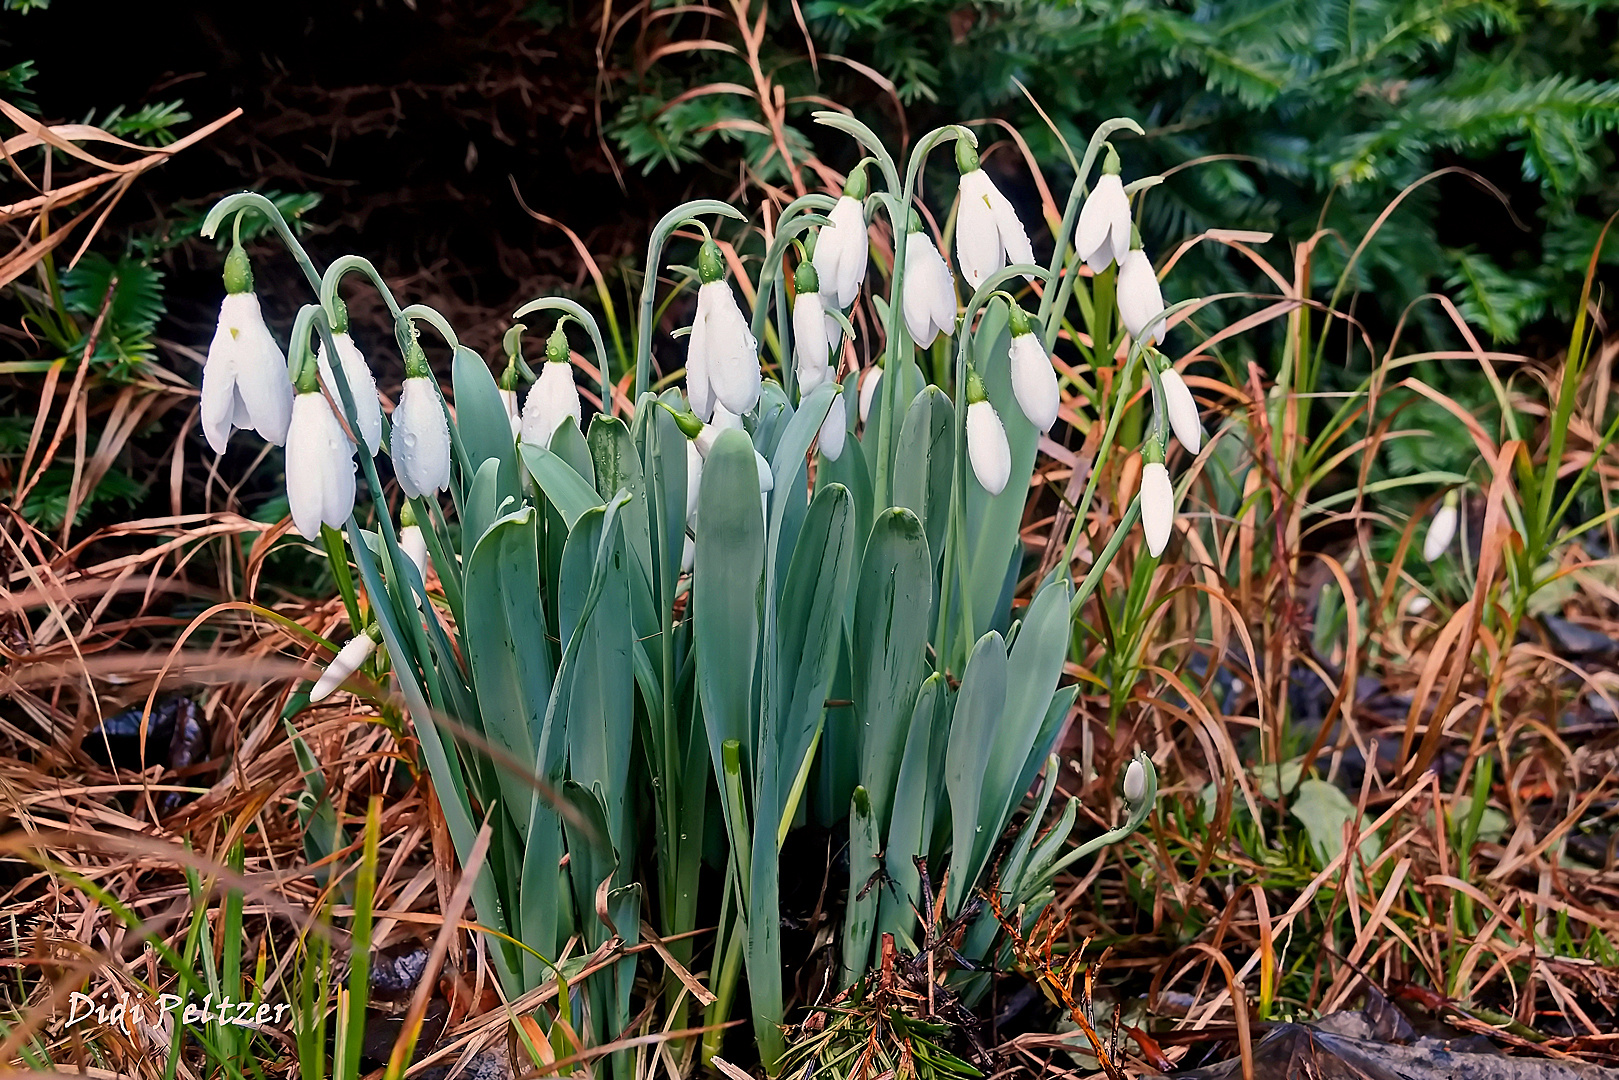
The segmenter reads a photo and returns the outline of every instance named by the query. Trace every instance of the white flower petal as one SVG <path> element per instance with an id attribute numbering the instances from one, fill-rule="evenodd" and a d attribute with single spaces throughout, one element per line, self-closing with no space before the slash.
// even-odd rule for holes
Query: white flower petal
<path id="1" fill-rule="evenodd" d="M 450 440 L 448 423 L 436 388 L 429 377 L 415 377 L 404 380 L 399 403 L 395 410 L 391 447 L 397 478 L 405 495 L 410 498 L 431 495 L 448 487 L 450 476 Z"/>
<path id="2" fill-rule="evenodd" d="M 525 404 L 521 432 L 522 441 L 535 445 L 549 448 L 556 431 L 561 425 L 571 419 L 577 428 L 582 422 L 582 406 L 570 362 L 545 362 Z"/>
<path id="3" fill-rule="evenodd" d="M 972 403 L 968 406 L 966 428 L 968 456 L 978 483 L 992 495 L 998 495 L 1004 490 L 1009 479 L 1011 463 L 1009 446 L 1004 428 L 992 405 L 987 400 Z"/>
<path id="4" fill-rule="evenodd" d="M 903 311 L 909 333 L 919 347 L 928 349 L 941 331 L 948 333 L 954 329 L 956 302 L 953 280 L 942 255 L 924 232 L 908 233 L 902 297 Z"/>
<path id="5" fill-rule="evenodd" d="M 375 652 L 376 642 L 368 633 L 361 633 L 345 644 L 321 676 L 309 694 L 310 704 L 318 703 L 330 695 Z"/>
<path id="6" fill-rule="evenodd" d="M 1115 174 L 1105 174 L 1100 177 L 1083 205 L 1076 228 L 1075 249 L 1095 272 L 1102 272 L 1116 257 L 1115 244 L 1119 222 L 1122 216 L 1125 247 L 1117 256 L 1127 255 L 1130 228 L 1129 203 L 1119 176 Z"/>
<path id="7" fill-rule="evenodd" d="M 988 181 L 986 196 L 991 209 L 998 233 L 999 242 L 1004 251 L 1008 265 L 1022 264 L 1026 265 L 1034 263 L 1032 247 L 1026 230 L 1011 203 L 992 181 Z"/>
<path id="8" fill-rule="evenodd" d="M 200 420 L 211 447 L 221 454 L 233 428 L 252 427 L 267 441 L 279 446 L 285 442 L 294 397 L 285 357 L 266 325 L 255 293 L 228 294 L 222 302 L 219 321 L 204 368 Z"/>
<path id="9" fill-rule="evenodd" d="M 1138 804 L 1145 794 L 1145 771 L 1138 760 L 1132 760 L 1127 768 L 1123 785 L 1123 795 L 1130 804 Z"/>
<path id="10" fill-rule="evenodd" d="M 426 583 L 429 561 L 429 552 L 421 526 L 412 524 L 401 529 L 399 540 L 400 548 L 406 556 L 416 567 Z"/>
<path id="11" fill-rule="evenodd" d="M 317 391 L 298 395 L 294 401 L 288 433 L 285 467 L 289 511 L 296 529 L 306 539 L 313 541 L 320 535 L 321 525 L 341 526 L 352 512 L 355 488 L 355 446 L 348 438 L 324 396 Z"/>
<path id="12" fill-rule="evenodd" d="M 1060 406 L 1060 390 L 1053 365 L 1035 333 L 1013 336 L 1009 351 L 1010 378 L 1015 397 L 1020 409 L 1030 422 L 1041 432 L 1048 431 L 1055 422 Z"/>
<path id="13" fill-rule="evenodd" d="M 714 397 L 710 374 L 710 324 L 712 312 L 703 299 L 704 293 L 700 289 L 698 303 L 691 331 L 687 339 L 687 397 L 691 410 L 705 422 L 713 416 Z"/>
<path id="14" fill-rule="evenodd" d="M 750 412 L 758 402 L 762 387 L 757 343 L 728 283 L 719 280 L 702 286 L 699 296 L 699 312 L 707 302 L 710 313 L 706 345 L 708 349 L 708 372 L 715 398 L 733 412 L 743 414 Z"/>
<path id="15" fill-rule="evenodd" d="M 845 404 L 841 397 L 835 397 L 831 408 L 822 424 L 818 434 L 820 452 L 827 460 L 834 461 L 839 459 L 844 449 L 847 435 L 847 418 Z"/>
<path id="16" fill-rule="evenodd" d="M 1166 398 L 1164 404 L 1172 431 L 1189 453 L 1197 454 L 1201 447 L 1203 434 L 1197 406 L 1192 394 L 1180 374 L 1173 368 L 1167 368 L 1160 376 Z"/>
<path id="17" fill-rule="evenodd" d="M 1446 503 L 1435 513 L 1428 527 L 1424 543 L 1423 554 L 1425 561 L 1432 563 L 1442 556 L 1450 546 L 1456 534 L 1459 521 L 1459 512 L 1457 507 Z"/>
<path id="18" fill-rule="evenodd" d="M 883 375 L 883 369 L 879 367 L 869 369 L 860 387 L 858 412 L 862 424 L 866 424 Z"/>
<path id="19" fill-rule="evenodd" d="M 826 319 L 821 296 L 812 293 L 799 295 L 795 300 L 792 315 L 796 374 L 801 387 L 828 367 L 831 347 L 826 334 Z M 805 394 L 814 387 L 807 387 Z"/>
<path id="20" fill-rule="evenodd" d="M 993 186 L 981 168 L 960 176 L 960 201 L 956 240 L 958 263 L 964 278 L 972 289 L 977 289 L 987 277 L 1005 265 L 1002 238 L 990 196 Z"/>
<path id="21" fill-rule="evenodd" d="M 347 332 L 333 335 L 333 341 L 340 359 L 344 377 L 353 398 L 359 429 L 357 433 L 373 457 L 381 446 L 381 407 L 374 376 L 360 351 Z M 322 343 L 317 348 L 316 356 L 322 382 L 329 390 L 332 400 L 341 408 L 342 399 Z"/>
<path id="22" fill-rule="evenodd" d="M 688 441 L 686 457 L 686 519 L 689 525 L 695 526 L 698 504 L 698 498 L 704 460 L 704 456 L 694 441 Z"/>
<path id="23" fill-rule="evenodd" d="M 822 293 L 833 297 L 833 306 L 846 309 L 856 298 L 866 272 L 869 253 L 868 231 L 861 202 L 845 194 L 839 198 L 828 216 L 832 224 L 820 230 L 812 260 L 821 284 Z"/>
<path id="24" fill-rule="evenodd" d="M 1161 554 L 1168 542 L 1175 516 L 1175 500 L 1173 488 L 1164 463 L 1155 462 L 1144 465 L 1141 483 L 1141 520 L 1149 551 L 1154 557 Z"/>
<path id="25" fill-rule="evenodd" d="M 1143 331 L 1150 323 L 1154 323 L 1149 339 L 1152 344 L 1162 343 L 1165 332 L 1165 320 L 1153 321 L 1166 309 L 1156 275 L 1144 252 L 1138 248 L 1128 252 L 1120 267 L 1117 285 L 1117 301 L 1121 319 L 1133 339 L 1141 340 Z"/>

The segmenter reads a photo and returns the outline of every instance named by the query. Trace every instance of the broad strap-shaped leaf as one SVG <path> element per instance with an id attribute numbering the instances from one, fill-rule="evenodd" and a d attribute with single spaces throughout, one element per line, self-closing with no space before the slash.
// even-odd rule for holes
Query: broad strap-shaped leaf
<path id="1" fill-rule="evenodd" d="M 835 670 L 844 629 L 844 616 L 857 545 L 852 500 L 846 488 L 835 485 L 821 489 L 812 500 L 787 572 L 778 609 L 777 653 L 779 701 L 778 740 L 779 788 L 784 798 L 822 723 L 828 690 Z"/>
<path id="2" fill-rule="evenodd" d="M 879 830 L 874 809 L 866 789 L 857 786 L 851 799 L 850 818 L 849 881 L 843 940 L 844 950 L 841 985 L 847 988 L 867 970 L 883 886 L 880 879 Z"/>
<path id="3" fill-rule="evenodd" d="M 455 350 L 452 362 L 452 382 L 454 394 L 454 426 L 467 459 L 467 465 L 474 477 L 487 460 L 499 462 L 495 491 L 497 506 L 506 499 L 521 497 L 520 471 L 509 419 L 496 381 L 483 358 L 468 348 L 460 347 Z"/>
<path id="4" fill-rule="evenodd" d="M 755 717 L 755 687 L 765 533 L 753 445 L 744 431 L 725 431 L 718 436 L 705 462 L 699 496 L 692 608 L 698 688 L 716 777 L 723 775 L 721 752 L 724 741 L 735 740 L 744 748 L 744 775 L 752 775 Z"/>
<path id="5" fill-rule="evenodd" d="M 923 523 L 930 550 L 935 556 L 941 555 L 947 525 L 955 455 L 954 438 L 955 411 L 949 397 L 938 387 L 930 385 L 924 388 L 909 404 L 899 436 L 893 491 L 894 503 L 911 509 Z"/>
<path id="6" fill-rule="evenodd" d="M 852 684 L 855 718 L 860 730 L 860 784 L 867 789 L 880 832 L 887 828 L 902 753 L 918 689 L 925 675 L 925 646 L 931 626 L 932 596 L 932 560 L 920 520 L 908 509 L 894 507 L 879 514 L 867 542 L 858 579 L 852 634 Z"/>
<path id="7" fill-rule="evenodd" d="M 884 865 L 891 885 L 883 889 L 880 930 L 893 934 L 906 948 L 916 952 L 914 933 L 917 923 L 915 911 L 923 907 L 919 875 L 914 859 L 928 854 L 939 797 L 938 774 L 932 768 L 935 759 L 943 758 L 935 749 L 948 738 L 948 689 L 943 675 L 935 672 L 922 683 L 912 716 L 898 778 L 896 798 L 884 846 Z"/>
<path id="8" fill-rule="evenodd" d="M 959 912 L 997 838 L 998 805 L 984 797 L 984 778 L 996 753 L 1005 751 L 997 745 L 997 732 L 1006 702 L 1008 675 L 1007 649 L 1001 635 L 993 630 L 979 639 L 971 653 L 954 707 L 945 772 L 952 822 L 952 845 L 946 914 Z"/>
<path id="9" fill-rule="evenodd" d="M 537 514 L 532 506 L 503 518 L 487 529 L 465 562 L 468 618 L 464 633 L 483 735 L 530 772 L 536 767 L 536 749 L 551 692 L 555 661 L 537 599 L 539 588 Z M 507 766 L 495 764 L 506 811 L 526 839 L 530 820 L 530 803 L 535 795 L 525 776 L 514 776 Z M 480 476 L 488 476 L 492 462 L 487 462 Z"/>
<path id="10" fill-rule="evenodd" d="M 604 500 L 596 491 L 592 481 L 584 476 L 565 460 L 551 450 L 528 443 L 522 443 L 520 449 L 525 466 L 549 502 L 560 513 L 569 530 L 583 511 L 603 504 Z"/>

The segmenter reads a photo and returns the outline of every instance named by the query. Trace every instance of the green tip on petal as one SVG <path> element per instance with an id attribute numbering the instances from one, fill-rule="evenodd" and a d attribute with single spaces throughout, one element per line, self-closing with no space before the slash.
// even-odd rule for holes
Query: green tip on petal
<path id="1" fill-rule="evenodd" d="M 965 138 L 957 138 L 955 142 L 955 155 L 958 172 L 963 175 L 970 173 L 980 168 L 980 161 L 976 150 Z"/>
<path id="2" fill-rule="evenodd" d="M 245 251 L 239 243 L 235 243 L 227 255 L 224 265 L 223 278 L 226 292 L 233 295 L 251 292 L 253 288 L 253 277 L 249 260 Z"/>
<path id="3" fill-rule="evenodd" d="M 713 240 L 705 240 L 700 249 L 698 259 L 699 276 L 702 284 L 708 284 L 723 280 L 725 276 L 725 264 L 718 245 Z"/>
<path id="4" fill-rule="evenodd" d="M 570 359 L 571 352 L 564 328 L 565 320 L 559 320 L 547 340 L 545 351 L 546 361 L 552 363 L 567 363 Z"/>

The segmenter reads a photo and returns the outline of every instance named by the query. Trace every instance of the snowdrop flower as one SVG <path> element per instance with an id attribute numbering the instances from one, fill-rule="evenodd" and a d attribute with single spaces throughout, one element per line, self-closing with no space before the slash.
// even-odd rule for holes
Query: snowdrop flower
<path id="1" fill-rule="evenodd" d="M 837 461 L 843 452 L 847 435 L 847 411 L 842 396 L 835 396 L 831 408 L 822 424 L 818 434 L 820 452 L 827 460 Z"/>
<path id="2" fill-rule="evenodd" d="M 822 297 L 827 306 L 843 309 L 849 307 L 857 297 L 867 269 L 869 250 L 868 234 L 863 205 L 868 189 L 864 164 L 850 172 L 841 195 L 828 215 L 832 225 L 821 227 L 815 247 L 812 266 L 819 278 Z"/>
<path id="3" fill-rule="evenodd" d="M 1149 458 L 1156 454 L 1160 460 L 1148 460 L 1143 469 L 1140 494 L 1142 524 L 1149 552 L 1154 557 L 1159 556 L 1167 545 L 1175 517 L 1175 498 L 1172 484 L 1166 468 L 1161 459 L 1162 448 L 1150 443 L 1146 452 Z"/>
<path id="4" fill-rule="evenodd" d="M 329 696 L 371 657 L 378 644 L 368 630 L 359 634 L 347 642 L 322 674 L 309 695 L 310 704 L 319 703 Z"/>
<path id="5" fill-rule="evenodd" d="M 224 276 L 226 295 L 221 304 L 218 325 L 208 351 L 203 373 L 200 405 L 201 424 L 209 445 L 217 453 L 224 453 L 229 436 L 237 429 L 253 429 L 271 445 L 285 444 L 295 392 L 287 371 L 287 360 L 266 326 L 258 299 L 252 290 L 252 274 L 245 251 L 236 243 L 226 258 Z"/>
<path id="6" fill-rule="evenodd" d="M 1160 287 L 1151 263 L 1140 247 L 1133 247 L 1121 261 L 1117 281 L 1117 303 L 1121 318 L 1131 337 L 1139 341 L 1150 323 L 1154 324 L 1146 343 L 1159 344 L 1164 340 L 1165 321 L 1158 319 L 1165 307 Z"/>
<path id="7" fill-rule="evenodd" d="M 688 342 L 687 393 L 694 412 L 705 421 L 712 417 L 716 400 L 737 415 L 749 413 L 758 402 L 762 386 L 757 343 L 725 277 L 724 264 L 717 245 L 706 239 L 700 249 L 698 264 L 700 280 L 696 315 Z"/>
<path id="8" fill-rule="evenodd" d="M 915 344 L 924 349 L 930 347 L 940 332 L 949 335 L 954 331 L 957 307 L 954 283 L 947 264 L 937 248 L 922 230 L 920 219 L 913 214 L 907 239 L 903 279 L 902 307 L 907 326 Z"/>
<path id="9" fill-rule="evenodd" d="M 415 565 L 425 584 L 427 575 L 429 556 L 424 534 L 420 526 L 413 523 L 402 526 L 398 543 L 406 557 Z"/>
<path id="10" fill-rule="evenodd" d="M 337 320 L 333 327 L 332 341 L 339 357 L 344 377 L 353 399 L 359 426 L 358 433 L 369 452 L 373 457 L 381 447 L 382 414 L 380 400 L 373 373 L 347 331 L 348 325 L 346 306 L 339 300 L 337 304 Z M 331 393 L 333 402 L 341 408 L 342 400 L 325 351 L 324 340 L 317 345 L 316 358 L 322 380 Z"/>
<path id="11" fill-rule="evenodd" d="M 1011 464 L 1009 444 L 1001 421 L 993 406 L 988 400 L 981 379 L 970 367 L 968 371 L 966 433 L 968 456 L 977 481 L 990 495 L 998 495 L 1004 490 L 1009 479 Z"/>
<path id="12" fill-rule="evenodd" d="M 730 412 L 722 405 L 716 405 L 714 421 L 703 425 L 691 442 L 704 459 L 710 453 L 719 435 L 726 430 L 744 430 L 741 417 Z M 774 479 L 769 462 L 755 448 L 755 455 L 761 501 L 762 516 L 768 517 L 768 495 L 773 490 Z M 688 467 L 688 480 L 691 473 Z"/>
<path id="13" fill-rule="evenodd" d="M 1426 562 L 1432 563 L 1445 553 L 1450 546 L 1456 534 L 1459 521 L 1458 498 L 1456 492 L 1452 491 L 1446 497 L 1442 506 L 1434 515 L 1428 527 L 1423 548 L 1423 555 Z"/>
<path id="14" fill-rule="evenodd" d="M 500 387 L 499 392 L 503 407 L 508 417 L 514 438 L 520 435 L 522 423 L 522 414 L 517 391 L 513 388 Z"/>
<path id="15" fill-rule="evenodd" d="M 977 153 L 966 140 L 958 139 L 955 144 L 958 169 L 960 173 L 960 208 L 957 226 L 957 254 L 959 267 L 970 286 L 976 290 L 988 276 L 1010 264 L 1030 264 L 1035 260 L 1027 233 L 1012 206 L 980 166 Z"/>
<path id="16" fill-rule="evenodd" d="M 570 352 L 563 326 L 563 320 L 559 320 L 546 345 L 546 361 L 537 380 L 529 393 L 523 412 L 521 431 L 521 441 L 548 448 L 557 429 L 570 418 L 577 429 L 582 423 L 582 407 L 570 360 Z"/>
<path id="17" fill-rule="evenodd" d="M 1138 804 L 1145 794 L 1145 770 L 1138 760 L 1132 759 L 1126 771 L 1123 784 L 1123 794 L 1126 801 L 1132 804 Z"/>
<path id="18" fill-rule="evenodd" d="M 447 418 L 437 387 L 420 346 L 413 339 L 406 351 L 406 375 L 398 404 L 394 411 L 390 449 L 400 487 L 408 498 L 431 496 L 448 487 L 450 479 L 450 437 Z"/>
<path id="19" fill-rule="evenodd" d="M 1012 334 L 1009 351 L 1010 375 L 1015 398 L 1022 413 L 1041 432 L 1049 431 L 1057 417 L 1060 405 L 1060 392 L 1053 364 L 1024 312 L 1014 302 L 1011 306 L 1010 326 Z"/>
<path id="20" fill-rule="evenodd" d="M 860 386 L 858 408 L 859 417 L 862 424 L 867 424 L 869 417 L 869 413 L 878 391 L 883 374 L 883 368 L 879 366 L 869 369 L 864 381 Z"/>
<path id="21" fill-rule="evenodd" d="M 356 489 L 355 448 L 324 395 L 314 387 L 313 368 L 306 362 L 299 393 L 293 402 L 286 447 L 286 484 L 290 514 L 295 528 L 305 539 L 313 541 L 320 535 L 322 525 L 341 528 L 353 511 Z"/>
<path id="22" fill-rule="evenodd" d="M 795 273 L 796 294 L 792 315 L 796 377 L 801 395 L 807 395 L 834 375 L 829 359 L 832 346 L 827 334 L 827 321 L 816 268 L 809 262 L 802 262 Z"/>
<path id="23" fill-rule="evenodd" d="M 1083 205 L 1076 228 L 1075 246 L 1078 256 L 1085 260 L 1094 273 L 1100 273 L 1115 261 L 1122 264 L 1130 249 L 1132 229 L 1129 201 L 1119 175 L 1120 167 L 1118 155 L 1109 144 L 1102 174 Z"/>
<path id="24" fill-rule="evenodd" d="M 1197 404 L 1182 377 L 1176 369 L 1166 363 L 1160 374 L 1160 378 L 1164 399 L 1163 405 L 1173 432 L 1188 452 L 1195 455 L 1201 448 L 1203 435 Z"/>

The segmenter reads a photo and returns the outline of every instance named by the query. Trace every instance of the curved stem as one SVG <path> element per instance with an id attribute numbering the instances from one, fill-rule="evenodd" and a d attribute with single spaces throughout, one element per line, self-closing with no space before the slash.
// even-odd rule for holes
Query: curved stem
<path id="1" fill-rule="evenodd" d="M 780 274 L 781 265 L 787 249 L 796 239 L 799 234 L 814 226 L 829 226 L 833 223 L 824 215 L 804 212 L 813 209 L 830 211 L 837 201 L 826 194 L 809 194 L 796 199 L 784 209 L 778 221 L 777 232 L 767 251 L 756 288 L 750 323 L 750 329 L 756 341 L 761 339 L 768 306 L 765 300 L 767 288 Z M 788 343 L 783 340 L 782 345 L 785 365 L 787 355 Z"/>
<path id="2" fill-rule="evenodd" d="M 329 320 L 334 309 L 334 302 L 338 297 L 338 288 L 343 277 L 352 272 L 361 272 L 371 280 L 382 297 L 392 317 L 396 319 L 400 318 L 401 310 L 389 287 L 372 263 L 363 257 L 350 254 L 341 257 L 333 262 L 322 277 L 318 289 L 321 306 L 327 311 Z"/>
<path id="3" fill-rule="evenodd" d="M 681 204 L 665 215 L 655 227 L 649 240 L 640 303 L 635 363 L 636 381 L 635 401 L 639 401 L 648 388 L 656 288 L 663 247 L 674 230 L 698 214 L 715 214 L 743 221 L 746 216 L 728 204 L 717 200 L 703 199 Z"/>
<path id="4" fill-rule="evenodd" d="M 560 310 L 586 328 L 595 350 L 599 369 L 602 410 L 609 416 L 613 415 L 612 389 L 607 361 L 607 353 L 597 322 L 587 310 L 573 300 L 562 297 L 545 297 L 526 302 L 511 315 L 514 321 L 530 313 L 547 310 Z"/>
<path id="5" fill-rule="evenodd" d="M 396 317 L 414 321 L 419 320 L 433 326 L 453 351 L 462 348 L 457 335 L 446 318 L 434 308 L 423 304 L 411 304 L 399 310 Z"/>
<path id="6" fill-rule="evenodd" d="M 222 198 L 209 212 L 200 231 L 203 238 L 213 238 L 219 226 L 230 213 L 254 210 L 264 215 L 271 223 L 304 273 L 311 286 L 318 292 L 321 287 L 321 275 L 275 204 L 262 195 L 252 192 L 242 192 Z"/>
<path id="7" fill-rule="evenodd" d="M 965 631 L 963 642 L 970 648 L 973 628 L 967 567 L 966 534 L 966 411 L 967 357 L 971 342 L 973 321 L 990 300 L 999 295 L 1012 302 L 1001 286 L 1018 277 L 1031 276 L 1047 280 L 1049 272 L 1035 265 L 1014 264 L 992 274 L 980 285 L 966 305 L 958 333 L 953 392 L 955 415 L 953 439 L 955 452 L 949 522 L 943 570 L 939 632 L 936 636 L 941 664 L 946 664 L 951 656 L 948 639 L 949 609 L 954 591 L 950 572 L 952 556 L 958 567 L 962 625 Z"/>
<path id="8" fill-rule="evenodd" d="M 1144 131 L 1133 119 L 1118 117 L 1103 122 L 1096 130 L 1086 148 L 1071 188 L 1049 266 L 1049 280 L 1055 281 L 1064 264 L 1070 242 L 1084 197 L 1088 192 L 1087 177 L 1101 148 L 1114 132 L 1123 129 L 1142 135 Z M 1043 327 L 1042 339 L 1048 350 L 1055 335 L 1047 326 L 1057 297 L 1048 286 L 1042 298 L 1037 318 Z"/>
<path id="9" fill-rule="evenodd" d="M 888 204 L 894 240 L 894 255 L 885 330 L 885 366 L 888 376 L 880 386 L 882 423 L 874 483 L 875 505 L 880 511 L 890 505 L 893 442 L 896 437 L 893 429 L 904 378 L 900 357 L 909 355 L 910 338 L 903 317 L 903 280 L 909 221 L 918 176 L 930 151 L 948 139 L 964 139 L 976 148 L 978 139 L 971 131 L 961 125 L 948 125 L 931 130 L 919 141 L 907 162 L 905 180 L 898 205 Z"/>
<path id="10" fill-rule="evenodd" d="M 831 110 L 822 110 L 811 113 L 816 123 L 842 131 L 854 138 L 871 153 L 871 159 L 877 163 L 883 172 L 887 185 L 891 191 L 898 190 L 900 186 L 898 173 L 893 159 L 879 137 L 870 128 L 851 116 Z"/>

